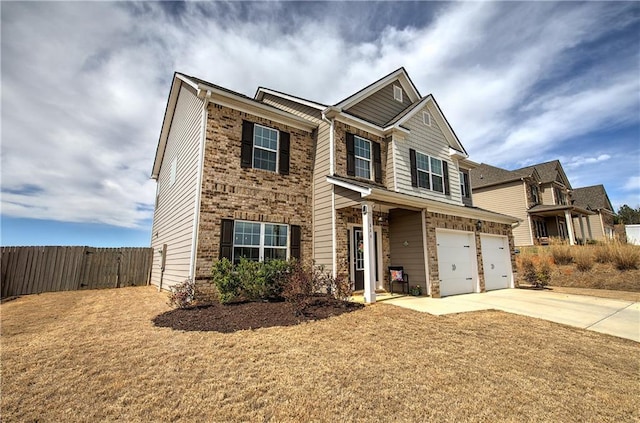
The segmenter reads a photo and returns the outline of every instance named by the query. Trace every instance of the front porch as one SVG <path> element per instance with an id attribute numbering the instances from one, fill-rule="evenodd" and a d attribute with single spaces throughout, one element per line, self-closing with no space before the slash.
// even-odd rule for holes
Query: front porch
<path id="1" fill-rule="evenodd" d="M 593 212 L 573 206 L 565 205 L 536 205 L 528 211 L 532 225 L 532 237 L 534 241 L 534 245 L 548 245 L 550 238 L 559 238 L 568 241 L 570 245 L 581 244 L 593 239 L 589 216 L 594 214 Z M 578 228 L 574 227 L 574 218 L 578 223 Z"/>

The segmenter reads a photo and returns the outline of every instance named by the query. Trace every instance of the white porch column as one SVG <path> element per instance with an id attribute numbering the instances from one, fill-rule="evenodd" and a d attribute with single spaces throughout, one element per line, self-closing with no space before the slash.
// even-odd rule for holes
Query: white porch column
<path id="1" fill-rule="evenodd" d="M 569 210 L 565 210 L 564 215 L 565 213 L 565 218 L 569 239 L 570 245 L 575 245 L 575 237 L 573 228 L 573 224 L 570 211 Z"/>
<path id="2" fill-rule="evenodd" d="M 374 240 L 373 217 L 373 202 L 362 202 L 363 243 L 364 253 L 364 298 L 366 303 L 374 303 L 376 300 L 375 285 L 375 253 Z"/>

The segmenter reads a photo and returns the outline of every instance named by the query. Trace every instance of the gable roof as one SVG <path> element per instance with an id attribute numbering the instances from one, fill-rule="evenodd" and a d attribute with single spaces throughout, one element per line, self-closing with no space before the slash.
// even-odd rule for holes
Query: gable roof
<path id="1" fill-rule="evenodd" d="M 542 183 L 548 183 L 556 181 L 563 183 L 567 188 L 571 189 L 570 183 L 565 173 L 559 160 L 555 160 L 546 162 L 529 166 L 519 169 L 519 170 L 523 171 L 527 171 L 534 168 L 538 171 Z"/>
<path id="2" fill-rule="evenodd" d="M 572 191 L 571 195 L 574 205 L 591 210 L 599 210 L 604 209 L 613 212 L 613 207 L 609 199 L 604 186 L 601 184 L 592 186 L 577 188 Z"/>
<path id="3" fill-rule="evenodd" d="M 403 66 L 387 75 L 372 83 L 334 105 L 336 107 L 342 109 L 346 109 L 352 106 L 366 98 L 395 80 L 397 80 L 408 95 L 412 103 L 421 98 L 420 94 L 408 75 Z"/>
<path id="4" fill-rule="evenodd" d="M 206 100 L 212 102 L 246 112 L 261 115 L 265 115 L 272 119 L 293 127 L 311 132 L 317 126 L 307 120 L 283 110 L 234 91 L 198 78 L 181 73 L 175 71 L 165 111 L 154 162 L 150 178 L 157 179 L 164 154 L 166 145 L 182 85 L 184 84 L 194 90 L 197 97 L 202 100 L 203 108 Z"/>
<path id="5" fill-rule="evenodd" d="M 520 180 L 527 178 L 532 178 L 536 180 L 541 179 L 536 168 L 524 168 L 516 170 L 508 170 L 482 163 L 469 171 L 471 185 L 472 189 L 482 188 Z"/>

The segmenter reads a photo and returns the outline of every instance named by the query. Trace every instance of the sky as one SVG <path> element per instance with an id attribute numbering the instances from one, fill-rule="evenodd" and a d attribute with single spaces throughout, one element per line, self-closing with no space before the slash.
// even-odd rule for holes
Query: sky
<path id="1" fill-rule="evenodd" d="M 329 105 L 333 104 L 403 65 L 422 95 L 432 93 L 473 161 L 511 169 L 556 159 L 560 160 L 573 188 L 603 183 L 616 211 L 621 205 L 640 206 L 640 2 L 283 2 L 142 2 L 0 2 L 1 102 L 1 245 L 149 246 L 156 182 L 149 179 L 174 71 L 186 73 L 252 97 L 259 85 Z"/>

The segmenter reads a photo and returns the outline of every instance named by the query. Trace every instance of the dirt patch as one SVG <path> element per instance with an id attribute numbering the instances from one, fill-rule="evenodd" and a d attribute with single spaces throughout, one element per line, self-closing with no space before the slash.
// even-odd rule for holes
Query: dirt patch
<path id="1" fill-rule="evenodd" d="M 278 326 L 293 326 L 305 321 L 311 321 L 323 319 L 360 309 L 363 305 L 334 299 L 330 297 L 321 296 L 312 298 L 302 310 L 298 311 L 294 304 L 286 302 L 249 302 L 225 305 L 214 303 L 189 308 L 172 310 L 161 314 L 153 319 L 155 325 L 161 327 L 170 327 L 177 330 L 192 331 L 214 331 L 224 333 L 229 333 L 241 330 L 254 329 Z"/>

